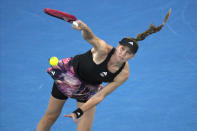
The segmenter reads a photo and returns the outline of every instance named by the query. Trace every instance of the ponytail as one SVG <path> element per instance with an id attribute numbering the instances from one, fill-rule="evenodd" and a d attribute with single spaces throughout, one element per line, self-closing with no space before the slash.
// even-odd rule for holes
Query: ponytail
<path id="1" fill-rule="evenodd" d="M 133 54 L 135 54 L 137 51 L 139 47 L 138 41 L 142 41 L 143 40 L 148 36 L 151 34 L 155 33 L 161 30 L 167 21 L 171 13 L 171 7 L 170 9 L 165 17 L 164 21 L 163 22 L 160 26 L 157 27 L 152 24 L 150 25 L 149 29 L 142 33 L 137 35 L 137 38 L 127 37 L 124 38 L 118 43 L 125 46 L 128 46 Z"/>
<path id="2" fill-rule="evenodd" d="M 150 25 L 149 29 L 142 33 L 137 35 L 137 38 L 134 40 L 139 41 L 141 41 L 145 39 L 145 38 L 151 34 L 155 33 L 161 30 L 167 21 L 171 13 L 171 8 L 170 8 L 166 16 L 165 17 L 164 21 L 163 22 L 160 26 L 157 27 L 152 24 Z"/>

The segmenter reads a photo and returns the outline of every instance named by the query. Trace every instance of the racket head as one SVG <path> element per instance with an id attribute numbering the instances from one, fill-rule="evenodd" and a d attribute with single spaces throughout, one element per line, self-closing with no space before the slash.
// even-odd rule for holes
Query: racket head
<path id="1" fill-rule="evenodd" d="M 65 20 L 70 23 L 72 23 L 72 22 L 77 20 L 77 18 L 75 16 L 65 12 L 53 9 L 47 8 L 46 9 L 45 7 L 44 12 L 49 15 L 60 19 Z"/>

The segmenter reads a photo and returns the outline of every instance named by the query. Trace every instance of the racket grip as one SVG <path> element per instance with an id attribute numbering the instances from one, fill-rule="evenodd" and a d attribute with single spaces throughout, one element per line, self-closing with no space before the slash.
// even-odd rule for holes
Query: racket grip
<path id="1" fill-rule="evenodd" d="M 78 27 L 78 23 L 75 21 L 73 21 L 72 24 L 73 26 Z"/>

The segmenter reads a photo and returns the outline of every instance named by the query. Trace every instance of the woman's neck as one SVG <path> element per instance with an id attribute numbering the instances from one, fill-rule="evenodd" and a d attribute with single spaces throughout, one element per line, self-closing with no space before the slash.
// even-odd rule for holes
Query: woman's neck
<path id="1" fill-rule="evenodd" d="M 112 66 L 117 67 L 121 67 L 124 62 L 118 60 L 115 53 L 111 56 L 111 57 L 108 63 L 109 64 Z"/>

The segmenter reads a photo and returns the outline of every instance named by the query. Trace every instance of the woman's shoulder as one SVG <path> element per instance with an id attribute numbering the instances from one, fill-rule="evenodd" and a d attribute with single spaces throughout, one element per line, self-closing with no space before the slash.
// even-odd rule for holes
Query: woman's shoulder
<path id="1" fill-rule="evenodd" d="M 103 44 L 102 47 L 100 47 L 99 49 L 95 49 L 94 46 L 91 50 L 92 53 L 107 54 L 111 51 L 114 47 L 106 43 L 107 44 Z"/>
<path id="2" fill-rule="evenodd" d="M 117 75 L 114 79 L 115 82 L 122 83 L 126 81 L 129 77 L 130 75 L 129 66 L 128 62 L 125 62 L 125 65 L 121 72 Z"/>

